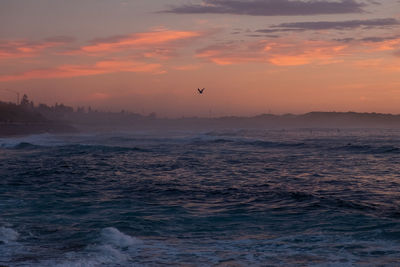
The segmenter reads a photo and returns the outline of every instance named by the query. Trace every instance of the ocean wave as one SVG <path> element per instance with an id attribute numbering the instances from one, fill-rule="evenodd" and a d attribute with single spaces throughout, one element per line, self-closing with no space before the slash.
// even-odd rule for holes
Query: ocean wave
<path id="1" fill-rule="evenodd" d="M 81 151 L 88 152 L 92 151 L 95 152 L 126 152 L 134 151 L 139 152 L 148 152 L 151 150 L 137 147 L 121 146 L 104 145 L 92 144 L 61 144 L 49 146 L 47 145 L 39 145 L 27 142 L 22 142 L 14 144 L 9 144 L 6 149 L 17 150 L 21 150 L 25 151 L 30 150 L 46 149 L 53 148 L 58 148 L 62 152 L 73 151 L 77 153 Z"/>
<path id="2" fill-rule="evenodd" d="M 392 145 L 382 145 L 356 144 L 350 143 L 337 145 L 338 140 L 319 140 L 309 141 L 305 140 L 304 142 L 296 141 L 276 141 L 260 140 L 248 138 L 225 138 L 217 137 L 219 138 L 193 139 L 192 144 L 199 145 L 220 145 L 243 146 L 251 146 L 261 148 L 304 149 L 324 150 L 335 151 L 343 151 L 352 153 L 373 154 L 383 154 L 400 153 L 400 148 Z"/>
<path id="3" fill-rule="evenodd" d="M 25 252 L 24 248 L 22 244 L 18 242 L 20 238 L 20 234 L 15 230 L 9 227 L 1 226 L 0 227 L 0 266 L 9 266 L 9 264 L 16 255 L 22 254 Z M 6 265 L 1 265 L 4 264 Z"/>
<path id="4" fill-rule="evenodd" d="M 76 144 L 72 145 L 65 145 L 60 147 L 61 150 L 67 150 L 80 152 L 78 151 L 92 152 L 90 151 L 97 152 L 105 152 L 103 153 L 110 152 L 150 152 L 150 150 L 137 147 L 119 146 L 104 145 L 90 144 Z"/>
<path id="5" fill-rule="evenodd" d="M 6 149 L 11 148 L 23 149 L 25 148 L 34 149 L 32 148 L 47 147 L 60 146 L 64 145 L 69 144 L 68 137 L 51 134 L 45 133 L 47 134 L 42 134 L 19 137 L 0 138 L 0 148 Z"/>
<path id="6" fill-rule="evenodd" d="M 18 144 L 13 147 L 13 149 L 22 150 L 31 150 L 36 149 L 41 147 L 42 146 L 32 144 L 27 142 L 22 142 Z"/>
<path id="7" fill-rule="evenodd" d="M 283 142 L 269 141 L 261 140 L 246 138 L 194 138 L 192 140 L 192 144 L 199 145 L 209 145 L 222 144 L 222 145 L 226 144 L 242 146 L 252 146 L 260 148 L 288 148 L 297 147 L 299 148 L 308 146 L 303 142 Z"/>
<path id="8" fill-rule="evenodd" d="M 271 137 L 263 133 L 255 134 L 247 132 L 236 135 L 218 135 L 192 134 L 162 137 L 131 135 L 120 136 L 101 135 L 56 137 L 51 135 L 32 138 L 16 138 L 6 141 L 8 149 L 0 149 L 0 171 L 3 176 L 0 205 L 4 219 L 10 218 L 14 224 L 0 225 L 0 266 L 123 266 L 198 265 L 202 266 L 235 265 L 258 266 L 268 264 L 272 266 L 351 266 L 366 263 L 378 266 L 396 266 L 393 262 L 399 259 L 399 223 L 400 213 L 397 191 L 399 182 L 395 174 L 399 171 L 397 151 L 400 146 L 397 137 L 383 138 L 356 136 L 333 137 L 329 135 L 310 139 L 286 135 Z M 381 153 L 378 157 L 371 153 Z"/>
<path id="9" fill-rule="evenodd" d="M 306 147 L 306 143 L 300 142 L 280 142 L 262 141 L 252 141 L 248 142 L 243 142 L 246 144 L 253 145 L 258 147 L 273 148 L 281 148 Z"/>
<path id="10" fill-rule="evenodd" d="M 166 265 L 183 266 L 193 265 L 200 266 L 290 266 L 395 266 L 399 256 L 399 247 L 397 243 L 389 240 L 379 240 L 369 241 L 349 235 L 345 235 L 321 233 L 301 233 L 280 237 L 268 236 L 256 238 L 249 237 L 237 239 L 228 237 L 220 240 L 199 239 L 191 241 L 187 240 L 176 240 L 171 242 L 158 240 L 147 240 L 146 244 L 135 244 L 126 249 L 110 244 L 101 243 L 84 251 L 67 254 L 56 260 L 49 260 L 30 264 L 26 266 L 90 267 L 101 266 L 162 266 Z"/>
<path id="11" fill-rule="evenodd" d="M 143 244 L 141 240 L 123 233 L 118 230 L 117 228 L 112 227 L 109 227 L 102 229 L 100 235 L 101 235 L 100 240 L 105 244 L 120 248 L 125 248 L 136 245 L 141 244 Z"/>
<path id="12" fill-rule="evenodd" d="M 347 145 L 335 147 L 334 149 L 339 150 L 356 153 L 375 154 L 384 154 L 389 153 L 387 154 L 394 153 L 400 153 L 400 148 L 391 145 L 373 146 L 366 144 L 354 144 L 348 143 Z"/>
<path id="13" fill-rule="evenodd" d="M 281 188 L 276 188 L 267 184 L 250 186 L 243 188 L 227 187 L 229 188 L 214 189 L 198 187 L 178 187 L 173 185 L 163 184 L 153 184 L 152 187 L 141 187 L 136 189 L 143 193 L 155 199 L 176 199 L 176 204 L 186 207 L 185 203 L 202 203 L 202 200 L 207 199 L 207 203 L 218 203 L 218 212 L 222 212 L 227 214 L 234 213 L 246 204 L 252 212 L 264 212 L 268 210 L 278 211 L 285 217 L 285 212 L 293 210 L 293 207 L 298 207 L 298 212 L 320 211 L 338 211 L 356 214 L 364 214 L 369 216 L 387 218 L 399 218 L 400 210 L 395 204 L 390 205 L 382 203 L 379 198 L 371 198 L 362 200 L 358 197 L 352 197 L 351 195 L 340 197 L 330 194 L 322 194 L 311 192 Z M 200 204 L 196 206 L 206 214 L 213 211 L 212 205 L 204 204 Z M 209 207 L 205 209 L 201 207 L 205 206 Z"/>
<path id="14" fill-rule="evenodd" d="M 102 229 L 99 233 L 98 237 L 92 241 L 92 243 L 87 245 L 83 250 L 79 251 L 68 252 L 51 259 L 32 262 L 26 262 L 27 266 L 54 267 L 54 266 L 61 267 L 86 267 L 109 266 L 133 266 L 134 258 L 138 253 L 139 246 L 144 243 L 139 239 L 128 235 L 113 227 L 108 227 Z"/>
<path id="15" fill-rule="evenodd" d="M 279 132 L 268 131 L 262 132 L 240 131 L 212 132 L 207 133 L 199 140 L 205 143 L 223 144 L 227 143 L 235 145 L 246 145 L 264 148 L 295 148 L 293 149 L 309 148 L 321 150 L 340 151 L 344 151 L 352 153 L 371 154 L 383 154 L 400 153 L 400 147 L 392 144 L 393 143 L 385 143 L 384 140 L 387 140 L 387 136 L 375 136 L 371 140 L 371 136 L 367 135 L 368 138 L 357 139 L 347 131 L 345 133 L 348 135 L 339 136 L 319 134 L 312 138 L 311 139 L 309 133 L 304 136 L 298 131 L 290 132 L 283 134 L 279 134 Z M 357 136 L 361 135 L 357 132 Z"/>

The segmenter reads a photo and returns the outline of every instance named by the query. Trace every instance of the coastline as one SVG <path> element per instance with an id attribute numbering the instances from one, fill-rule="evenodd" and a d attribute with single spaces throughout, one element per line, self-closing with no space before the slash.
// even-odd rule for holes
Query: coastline
<path id="1" fill-rule="evenodd" d="M 20 118 L 0 121 L 0 138 L 23 136 L 46 133 L 57 134 L 87 132 L 139 131 L 179 131 L 183 130 L 202 131 L 208 131 L 220 129 L 314 129 L 318 128 L 335 129 L 363 128 L 390 129 L 400 129 L 400 115 L 369 113 L 341 112 L 311 112 L 304 114 L 297 115 L 291 114 L 280 115 L 264 114 L 252 117 L 238 117 L 232 116 L 228 117 L 206 118 L 202 117 L 176 118 L 154 118 L 131 116 L 125 114 L 111 113 L 78 114 L 73 114 L 60 120 L 48 119 L 44 116 L 37 120 L 23 120 Z"/>

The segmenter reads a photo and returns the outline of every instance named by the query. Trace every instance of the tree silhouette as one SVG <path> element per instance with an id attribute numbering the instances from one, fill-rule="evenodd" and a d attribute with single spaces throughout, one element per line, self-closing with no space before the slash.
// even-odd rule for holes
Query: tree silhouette
<path id="1" fill-rule="evenodd" d="M 31 103 L 30 102 L 27 95 L 25 94 L 24 94 L 21 100 L 20 105 L 23 106 L 27 106 Z"/>

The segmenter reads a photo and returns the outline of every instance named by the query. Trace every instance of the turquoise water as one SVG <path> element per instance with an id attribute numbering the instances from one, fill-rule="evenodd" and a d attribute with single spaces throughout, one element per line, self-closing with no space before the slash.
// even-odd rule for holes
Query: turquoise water
<path id="1" fill-rule="evenodd" d="M 0 138 L 0 265 L 15 266 L 213 266 L 400 266 L 400 132 L 392 130 L 335 130 L 307 129 L 286 131 L 236 130 L 202 132 L 145 132 L 69 135 L 40 135 L 21 138 Z"/>

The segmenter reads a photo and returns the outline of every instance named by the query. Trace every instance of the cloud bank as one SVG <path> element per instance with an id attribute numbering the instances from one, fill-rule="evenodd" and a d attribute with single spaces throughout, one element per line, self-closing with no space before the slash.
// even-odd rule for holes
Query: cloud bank
<path id="1" fill-rule="evenodd" d="M 107 52 L 111 52 L 129 49 L 146 48 L 163 45 L 169 44 L 173 42 L 187 40 L 196 38 L 206 35 L 202 32 L 192 31 L 183 31 L 165 30 L 167 29 L 157 31 L 149 32 L 137 33 L 129 35 L 111 36 L 113 37 L 95 39 L 90 42 L 91 44 L 80 48 L 81 51 L 90 53 Z"/>
<path id="2" fill-rule="evenodd" d="M 197 57 L 214 63 L 220 65 L 226 65 L 255 62 L 262 63 L 267 63 L 278 66 L 296 66 L 312 64 L 328 64 L 337 62 L 339 56 L 346 54 L 345 50 L 347 46 L 336 42 L 318 41 L 275 42 L 259 41 L 260 42 L 238 43 L 229 43 L 210 46 L 197 51 Z"/>
<path id="3" fill-rule="evenodd" d="M 335 14 L 362 13 L 364 12 L 363 7 L 366 5 L 353 0 L 327 1 L 317 0 L 312 1 L 290 0 L 253 0 L 249 1 L 239 0 L 205 0 L 198 4 L 190 4 L 179 6 L 175 6 L 162 12 L 180 14 L 232 14 L 241 15 L 264 16 L 287 16 L 310 15 Z"/>
<path id="4" fill-rule="evenodd" d="M 64 45 L 74 41 L 73 37 L 61 36 L 56 36 L 45 39 L 41 41 L 17 40 L 0 40 L 0 59 L 11 59 L 37 56 L 41 53 L 48 49 Z"/>
<path id="5" fill-rule="evenodd" d="M 92 65 L 64 65 L 52 68 L 46 69 L 41 69 L 33 70 L 18 74 L 6 75 L 0 76 L 0 82 L 23 80 L 34 79 L 43 79 L 66 78 L 74 77 L 98 75 L 103 74 L 121 72 L 137 72 L 160 73 L 161 64 L 151 64 L 142 62 L 126 61 L 118 61 L 114 60 L 112 61 L 100 61 Z"/>
<path id="6" fill-rule="evenodd" d="M 260 29 L 255 32 L 266 33 L 280 32 L 293 31 L 297 31 L 320 30 L 349 30 L 362 27 L 369 28 L 375 28 L 379 27 L 384 28 L 396 26 L 400 25 L 400 21 L 393 18 L 385 18 L 381 19 L 358 20 L 336 21 L 326 21 L 304 22 L 284 23 L 273 26 L 267 29 Z"/>

